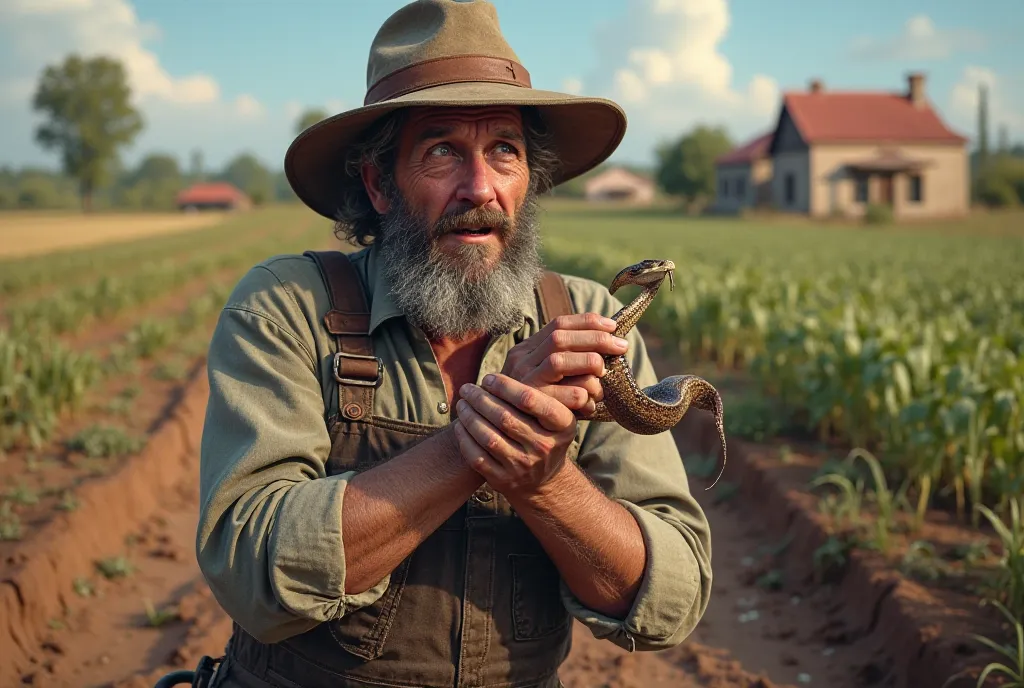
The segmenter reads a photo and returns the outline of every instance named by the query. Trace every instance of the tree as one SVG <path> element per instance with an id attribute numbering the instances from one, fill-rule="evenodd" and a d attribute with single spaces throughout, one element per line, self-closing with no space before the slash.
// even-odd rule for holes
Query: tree
<path id="1" fill-rule="evenodd" d="M 239 155 L 229 162 L 221 176 L 222 180 L 229 182 L 248 194 L 256 205 L 274 199 L 274 187 L 273 178 L 269 170 L 252 154 L 245 153 Z"/>
<path id="2" fill-rule="evenodd" d="M 325 110 L 318 108 L 313 109 L 307 109 L 298 119 L 296 125 L 296 134 L 297 134 L 330 116 Z"/>
<path id="3" fill-rule="evenodd" d="M 177 159 L 169 154 L 153 153 L 146 156 L 132 174 L 130 180 L 134 183 L 141 181 L 163 182 L 168 181 L 180 182 L 182 174 Z"/>
<path id="4" fill-rule="evenodd" d="M 43 113 L 49 119 L 36 129 L 36 140 L 43 148 L 60 150 L 65 173 L 77 180 L 83 208 L 87 212 L 91 209 L 93 192 L 107 182 L 111 173 L 110 164 L 116 162 L 119 148 L 130 144 L 143 128 L 143 118 L 130 102 L 130 90 L 123 65 L 114 59 L 102 56 L 86 59 L 72 53 L 62 64 L 47 66 L 41 75 L 33 101 L 34 109 Z"/>
<path id="5" fill-rule="evenodd" d="M 700 125 L 675 141 L 663 144 L 657 150 L 658 163 L 655 178 L 658 185 L 668 194 L 680 196 L 690 203 L 714 196 L 715 159 L 733 148 L 733 143 L 723 128 Z"/>

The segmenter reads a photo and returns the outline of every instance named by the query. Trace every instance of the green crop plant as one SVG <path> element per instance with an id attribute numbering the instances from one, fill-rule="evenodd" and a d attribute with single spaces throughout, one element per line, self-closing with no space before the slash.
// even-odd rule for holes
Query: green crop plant
<path id="1" fill-rule="evenodd" d="M 1004 602 L 1014 616 L 1024 619 L 1024 497 L 1019 497 L 1009 500 L 1009 517 L 1005 523 L 990 509 L 983 505 L 977 505 L 976 509 L 987 519 L 999 538 L 1002 551 L 999 576 L 997 586 L 1005 596 Z"/>

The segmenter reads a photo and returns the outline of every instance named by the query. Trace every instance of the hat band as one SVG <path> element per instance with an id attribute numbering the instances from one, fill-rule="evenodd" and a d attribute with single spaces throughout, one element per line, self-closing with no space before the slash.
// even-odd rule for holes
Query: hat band
<path id="1" fill-rule="evenodd" d="M 411 65 L 395 71 L 380 79 L 368 90 L 363 105 L 370 105 L 426 88 L 453 83 L 476 82 L 498 82 L 528 88 L 532 87 L 528 71 L 521 65 L 511 60 L 480 55 L 465 55 L 432 59 Z"/>

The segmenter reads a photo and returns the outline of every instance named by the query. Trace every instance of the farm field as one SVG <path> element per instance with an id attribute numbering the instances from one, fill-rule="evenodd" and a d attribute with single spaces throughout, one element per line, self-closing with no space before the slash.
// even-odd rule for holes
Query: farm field
<path id="1" fill-rule="evenodd" d="M 730 459 L 721 482 L 706 493 L 720 449 L 701 414 L 692 414 L 675 432 L 715 538 L 715 588 L 706 620 L 685 646 L 665 653 L 629 655 L 579 633 L 563 679 L 567 686 L 932 685 L 907 679 L 908 666 L 977 672 L 994 657 L 970 633 L 1010 643 L 1014 636 L 998 611 L 977 601 L 995 598 L 1019 618 L 1024 612 L 1024 524 L 1012 515 L 1024 487 L 1024 215 L 988 217 L 976 233 L 971 221 L 912 228 L 823 227 L 804 222 L 682 218 L 666 210 L 595 209 L 551 199 L 542 218 L 549 266 L 608 283 L 618 269 L 640 258 L 670 258 L 677 263 L 675 290 L 664 288 L 642 320 L 661 376 L 697 371 L 718 385 L 725 396 Z M 194 563 L 196 450 L 205 404 L 204 351 L 222 300 L 247 267 L 273 254 L 336 245 L 328 222 L 302 209 L 269 208 L 210 225 L 131 241 L 0 262 L 0 477 L 0 552 L 4 566 L 0 654 L 16 653 L 16 675 L 0 675 L 0 684 L 150 686 L 161 671 L 193 665 L 201 653 L 219 655 L 231 626 L 209 595 Z"/>
<path id="2" fill-rule="evenodd" d="M 225 213 L 213 212 L 197 214 L 165 213 L 97 213 L 85 217 L 80 213 L 44 213 L 29 211 L 0 213 L 0 258 L 35 255 L 48 252 L 142 238 L 155 235 L 192 230 L 213 225 L 224 221 Z"/>

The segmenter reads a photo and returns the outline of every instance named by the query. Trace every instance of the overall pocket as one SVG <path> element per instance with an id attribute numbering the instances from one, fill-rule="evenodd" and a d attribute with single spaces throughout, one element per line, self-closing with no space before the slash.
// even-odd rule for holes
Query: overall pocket
<path id="1" fill-rule="evenodd" d="M 512 572 L 512 610 L 515 640 L 527 641 L 545 638 L 565 630 L 569 626 L 571 617 L 562 600 L 560 593 L 560 573 L 546 554 L 508 554 Z"/>
<path id="2" fill-rule="evenodd" d="M 381 655 L 390 629 L 398 611 L 401 597 L 405 588 L 411 558 L 407 558 L 393 571 L 389 585 L 384 594 L 372 604 L 354 611 L 342 619 L 325 623 L 335 642 L 350 653 L 367 660 L 375 659 Z"/>

